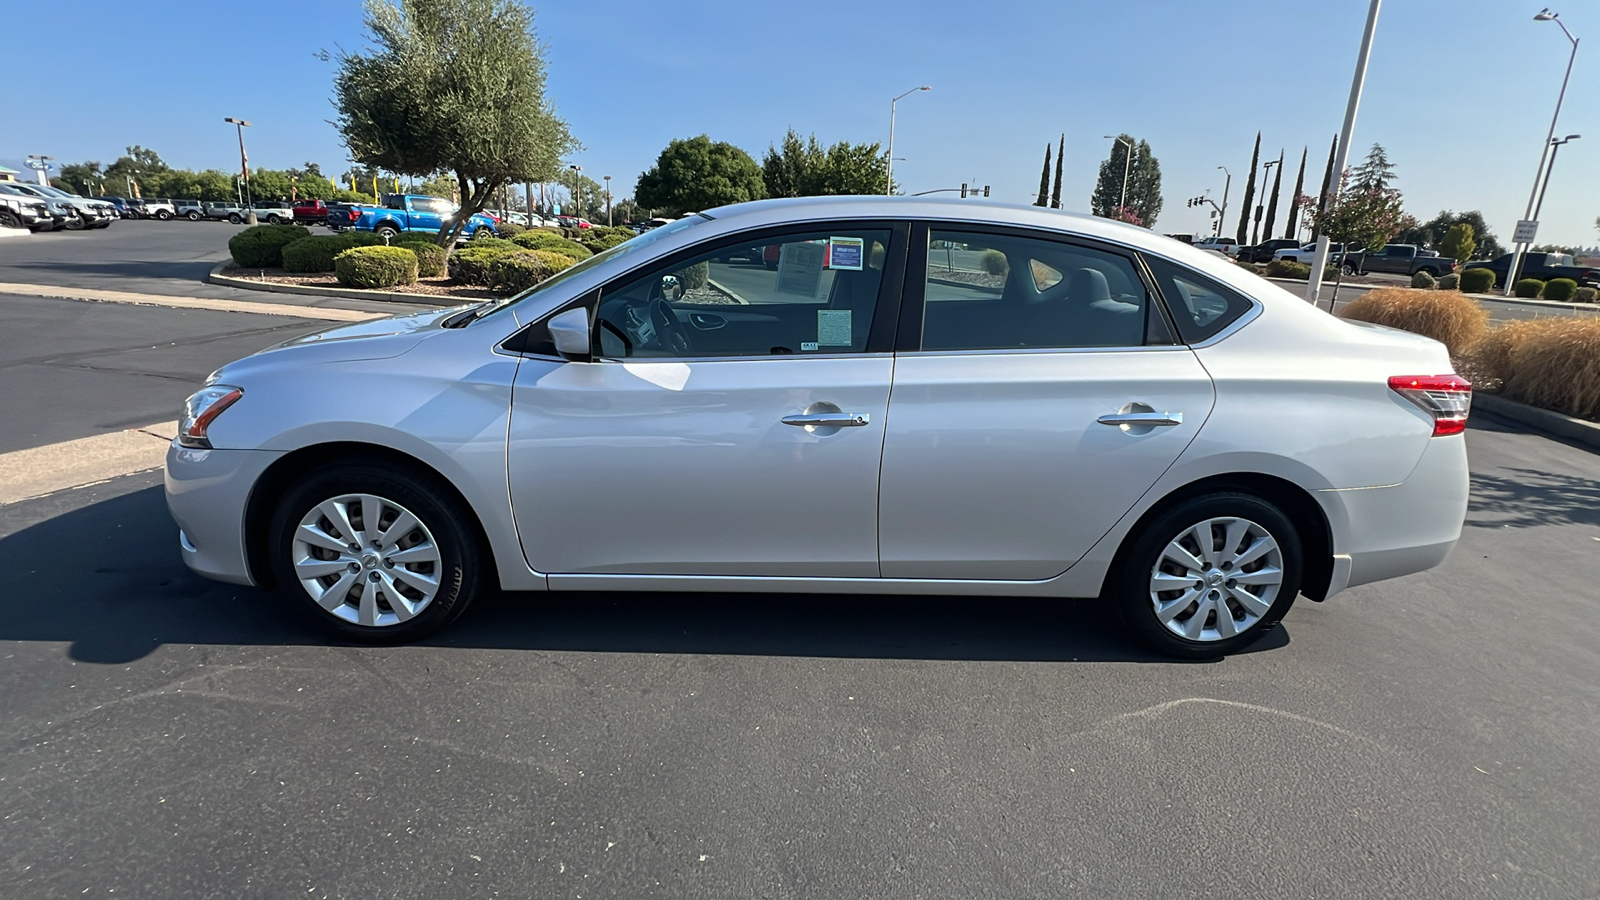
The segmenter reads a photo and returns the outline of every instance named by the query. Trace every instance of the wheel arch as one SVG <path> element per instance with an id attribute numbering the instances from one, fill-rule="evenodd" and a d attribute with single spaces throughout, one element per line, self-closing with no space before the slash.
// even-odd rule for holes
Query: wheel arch
<path id="1" fill-rule="evenodd" d="M 336 463 L 359 460 L 384 462 L 407 469 L 447 490 L 472 514 L 468 524 L 482 549 L 482 557 L 491 569 L 486 575 L 489 584 L 499 585 L 493 548 L 477 509 L 451 481 L 432 466 L 412 455 L 390 447 L 358 441 L 342 441 L 308 445 L 285 454 L 266 469 L 253 485 L 246 503 L 244 521 L 244 547 L 249 574 L 255 583 L 269 590 L 277 586 L 268 554 L 269 527 L 274 511 L 274 501 L 283 496 L 294 477 L 317 468 Z"/>
<path id="2" fill-rule="evenodd" d="M 1197 496 L 1224 491 L 1233 491 L 1253 495 L 1273 504 L 1290 519 L 1301 539 L 1303 555 L 1303 569 L 1300 593 L 1317 602 L 1326 597 L 1333 573 L 1333 552 L 1332 529 L 1325 511 L 1311 493 L 1287 479 L 1257 472 L 1236 472 L 1207 476 L 1180 486 L 1149 506 L 1125 534 L 1104 578 L 1109 579 L 1122 568 L 1124 554 L 1151 520 L 1180 503 Z"/>

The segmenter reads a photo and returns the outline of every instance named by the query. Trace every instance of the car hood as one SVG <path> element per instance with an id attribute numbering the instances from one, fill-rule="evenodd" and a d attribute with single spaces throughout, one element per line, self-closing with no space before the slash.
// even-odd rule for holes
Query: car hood
<path id="1" fill-rule="evenodd" d="M 391 358 L 404 354 L 440 329 L 442 320 L 464 308 L 457 306 L 374 319 L 338 326 L 289 340 L 227 365 L 214 374 L 213 379 L 224 382 L 266 369 L 288 366 L 303 366 Z"/>

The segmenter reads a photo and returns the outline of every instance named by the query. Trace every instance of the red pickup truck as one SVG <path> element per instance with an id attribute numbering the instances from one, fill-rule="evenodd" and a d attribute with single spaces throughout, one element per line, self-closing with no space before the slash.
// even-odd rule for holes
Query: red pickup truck
<path id="1" fill-rule="evenodd" d="M 292 210 L 294 223 L 304 225 L 325 224 L 328 216 L 328 209 L 326 203 L 321 200 L 303 200 L 295 203 Z"/>

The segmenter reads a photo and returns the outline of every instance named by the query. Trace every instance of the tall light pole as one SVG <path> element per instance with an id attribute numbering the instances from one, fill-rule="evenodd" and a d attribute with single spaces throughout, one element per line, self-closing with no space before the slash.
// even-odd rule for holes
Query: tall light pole
<path id="1" fill-rule="evenodd" d="M 1231 174 L 1226 167 L 1218 165 L 1216 168 L 1225 172 L 1226 178 L 1225 183 L 1224 196 L 1215 230 L 1215 234 L 1219 236 L 1223 221 L 1226 217 L 1228 202 L 1229 191 L 1231 187 Z"/>
<path id="2" fill-rule="evenodd" d="M 1542 205 L 1554 165 L 1559 147 L 1573 140 L 1580 139 L 1582 135 L 1572 134 L 1560 139 L 1552 139 L 1549 160 L 1545 168 L 1543 181 L 1533 213 L 1533 218 L 1536 222 L 1542 209 Z"/>
<path id="3" fill-rule="evenodd" d="M 1264 204 L 1258 203 L 1255 209 L 1251 243 L 1254 245 L 1260 242 L 1259 228 L 1264 210 Z M 1264 188 L 1267 175 L 1272 167 L 1279 164 L 1280 160 L 1270 160 L 1263 164 L 1261 182 Z"/>
<path id="4" fill-rule="evenodd" d="M 580 182 L 582 167 L 581 165 L 572 164 L 567 167 L 574 172 L 573 191 L 573 216 L 579 218 L 581 189 L 581 182 Z"/>
<path id="5" fill-rule="evenodd" d="M 245 223 L 251 225 L 257 224 L 257 219 L 253 207 L 253 198 L 250 192 L 248 169 L 248 160 L 242 135 L 242 128 L 252 125 L 248 121 L 238 118 L 226 117 L 225 122 L 237 125 L 236 126 L 241 154 L 241 170 L 244 188 L 246 207 Z"/>
<path id="6" fill-rule="evenodd" d="M 1332 197 L 1337 197 L 1341 188 L 1344 169 L 1348 161 L 1349 149 L 1380 8 L 1381 0 L 1371 0 L 1343 124 L 1338 142 L 1334 167 L 1335 178 L 1330 187 Z M 1314 307 L 1318 301 L 1322 279 L 1329 253 L 1330 239 L 1323 233 L 1318 238 L 1305 297 Z M 1326 196 L 1322 202 L 1330 202 Z"/>
<path id="7" fill-rule="evenodd" d="M 1537 216 L 1534 209 L 1541 185 L 1546 178 L 1545 169 L 1547 159 L 1552 150 L 1556 128 L 1579 42 L 1559 19 L 1559 13 L 1553 13 L 1546 7 L 1533 17 L 1535 21 L 1553 21 L 1560 27 L 1571 44 L 1571 50 L 1568 63 L 1547 137 L 1542 149 L 1541 157 L 1524 220 L 1536 222 Z M 1529 242 L 1517 242 L 1514 246 L 1513 254 L 1503 291 L 1504 296 L 1511 297 L 1521 261 Z"/>
<path id="8" fill-rule="evenodd" d="M 606 207 L 607 221 L 607 227 L 613 226 L 612 217 L 612 196 L 609 187 L 609 183 L 612 177 L 604 174 Z"/>
<path id="9" fill-rule="evenodd" d="M 1125 157 L 1124 175 L 1118 208 L 1119 212 L 1126 207 L 1126 189 L 1129 176 L 1131 161 L 1134 145 L 1131 141 L 1126 141 L 1119 136 L 1105 135 L 1103 139 L 1111 139 L 1118 143 L 1123 144 L 1128 148 Z"/>
<path id="10" fill-rule="evenodd" d="M 924 85 L 909 90 L 891 99 L 891 116 L 889 140 L 887 157 L 886 188 L 886 195 L 892 195 L 892 170 L 894 142 L 896 109 L 898 101 L 911 94 L 920 91 L 931 91 L 931 86 Z"/>

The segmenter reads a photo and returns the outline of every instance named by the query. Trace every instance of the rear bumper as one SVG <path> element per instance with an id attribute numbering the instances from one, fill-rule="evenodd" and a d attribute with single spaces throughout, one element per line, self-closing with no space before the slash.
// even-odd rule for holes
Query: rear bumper
<path id="1" fill-rule="evenodd" d="M 279 452 L 247 450 L 191 450 L 172 443 L 166 458 L 165 489 L 168 508 L 180 529 L 180 551 L 185 564 L 199 575 L 226 582 L 252 585 L 245 542 L 245 511 L 253 486 L 268 466 L 283 455 Z"/>
<path id="2" fill-rule="evenodd" d="M 1442 563 L 1459 540 L 1468 504 L 1469 476 L 1464 437 L 1459 435 L 1432 439 L 1415 469 L 1403 483 L 1390 487 L 1320 492 L 1324 502 L 1335 502 L 1343 507 L 1345 526 L 1335 533 L 1333 577 L 1327 597 L 1345 588 L 1424 571 Z"/>

